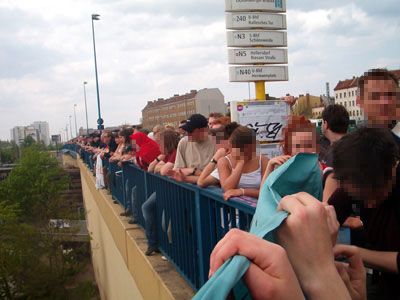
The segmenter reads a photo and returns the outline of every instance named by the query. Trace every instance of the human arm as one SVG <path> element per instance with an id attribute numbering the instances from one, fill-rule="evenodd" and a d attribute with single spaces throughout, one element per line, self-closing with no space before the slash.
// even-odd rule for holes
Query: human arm
<path id="1" fill-rule="evenodd" d="M 327 203 L 330 198 L 332 195 L 339 187 L 338 181 L 334 178 L 334 176 L 333 172 L 326 177 L 324 190 L 323 191 L 323 203 Z"/>
<path id="2" fill-rule="evenodd" d="M 217 166 L 218 160 L 222 158 L 226 155 L 226 150 L 223 148 L 219 148 L 216 152 L 211 160 L 206 166 L 201 173 L 198 179 L 197 184 L 199 187 L 206 187 L 210 185 L 216 184 L 220 181 L 219 180 L 211 176 L 211 174 L 215 169 Z"/>
<path id="3" fill-rule="evenodd" d="M 172 162 L 169 162 L 165 163 L 165 164 L 161 166 L 160 171 L 160 175 L 165 176 L 167 176 L 169 171 L 173 169 L 174 165 Z"/>
<path id="4" fill-rule="evenodd" d="M 263 178 L 262 179 L 260 188 L 263 186 L 267 178 L 275 169 L 277 167 L 285 163 L 291 156 L 287 155 L 281 155 L 283 156 L 278 156 L 273 158 L 268 161 L 267 161 L 265 170 L 263 170 L 262 174 L 264 174 Z"/>
<path id="5" fill-rule="evenodd" d="M 231 169 L 228 159 L 220 159 L 217 164 L 219 174 L 220 178 L 220 182 L 221 186 L 224 191 L 227 191 L 231 189 L 236 189 L 237 186 L 240 180 L 244 164 L 244 160 L 237 161 L 235 167 Z"/>
<path id="6" fill-rule="evenodd" d="M 151 173 L 159 173 L 159 171 L 160 167 L 164 164 L 163 160 L 165 157 L 166 156 L 161 154 L 149 164 L 147 171 Z"/>
<path id="7" fill-rule="evenodd" d="M 234 255 L 241 255 L 246 257 L 251 261 L 250 266 L 244 276 L 244 280 L 253 299 L 304 299 L 300 286 L 284 249 L 279 245 L 268 242 L 253 235 L 237 229 L 231 229 L 223 239 L 218 242 L 211 255 L 210 260 L 210 271 L 209 276 L 212 276 L 224 262 Z"/>
<path id="8" fill-rule="evenodd" d="M 196 184 L 200 173 L 202 171 L 200 171 L 195 168 L 191 168 L 192 172 L 190 175 L 185 174 L 183 170 L 181 169 L 175 170 L 171 169 L 166 172 L 167 176 L 171 177 L 175 180 L 179 182 L 183 182 Z"/>
<path id="9" fill-rule="evenodd" d="M 357 247 L 348 245 L 337 245 L 333 248 L 334 252 L 335 258 L 344 258 L 348 259 L 346 263 L 337 261 L 334 261 L 339 274 L 346 286 L 351 296 L 352 300 L 366 300 L 366 272 L 362 260 L 359 249 Z"/>
<path id="10" fill-rule="evenodd" d="M 399 252 L 391 252 L 377 251 L 366 249 L 359 247 L 359 251 L 364 264 L 374 269 L 386 272 L 399 274 L 399 262 L 398 258 Z"/>
<path id="11" fill-rule="evenodd" d="M 239 188 L 237 189 L 231 189 L 224 192 L 223 197 L 225 201 L 226 201 L 233 197 L 248 196 L 248 197 L 257 198 L 259 197 L 259 189 L 247 188 Z"/>
<path id="12" fill-rule="evenodd" d="M 155 173 L 155 168 L 158 163 L 157 159 L 156 161 L 155 159 L 153 162 L 152 161 L 148 167 L 148 170 L 146 170 L 150 173 Z"/>
<path id="13" fill-rule="evenodd" d="M 302 287 L 308 299 L 350 299 L 350 296 L 344 283 L 336 269 L 330 231 L 327 220 L 327 213 L 323 204 L 309 194 L 303 193 L 299 193 L 294 195 L 284 197 L 278 206 L 278 210 L 287 211 L 289 215 L 286 220 L 277 231 L 277 235 L 279 242 L 286 250 L 289 258 Z"/>

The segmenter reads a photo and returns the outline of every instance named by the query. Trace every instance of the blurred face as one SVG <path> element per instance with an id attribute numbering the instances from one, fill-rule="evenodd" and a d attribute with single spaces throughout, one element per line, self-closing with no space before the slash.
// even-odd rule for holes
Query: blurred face
<path id="1" fill-rule="evenodd" d="M 360 101 L 360 105 L 370 122 L 377 124 L 390 124 L 392 120 L 400 120 L 400 95 L 399 88 L 393 80 L 374 80 L 367 80 L 364 86 L 364 92 L 363 97 Z"/>
<path id="2" fill-rule="evenodd" d="M 119 139 L 118 139 L 120 144 L 122 144 L 126 142 L 125 137 L 120 135 L 119 134 Z"/>
<path id="3" fill-rule="evenodd" d="M 210 117 L 208 120 L 208 126 L 210 129 L 214 128 L 218 128 L 214 126 L 217 126 L 217 119 L 213 117 Z"/>
<path id="4" fill-rule="evenodd" d="M 178 128 L 178 133 L 182 136 L 186 135 L 186 131 L 181 128 Z"/>
<path id="5" fill-rule="evenodd" d="M 291 155 L 296 155 L 300 153 L 316 153 L 317 151 L 317 143 L 315 133 L 311 131 L 306 131 L 302 132 L 294 132 L 291 137 L 289 145 L 289 147 L 291 150 Z"/>
<path id="6" fill-rule="evenodd" d="M 385 184 L 381 186 L 377 185 L 364 186 L 360 187 L 356 186 L 350 181 L 341 181 L 340 185 L 344 190 L 348 194 L 356 199 L 364 200 L 366 207 L 371 208 L 375 208 L 385 201 L 385 200 L 393 189 L 395 185 L 396 181 L 396 177 L 397 163 L 392 170 L 392 177 L 388 179 Z"/>
<path id="7" fill-rule="evenodd" d="M 215 144 L 217 150 L 221 148 L 228 150 L 231 148 L 231 144 L 230 144 L 229 140 L 224 139 L 223 134 L 222 132 L 218 132 L 216 136 L 212 136 L 213 143 Z"/>
<path id="8" fill-rule="evenodd" d="M 108 145 L 109 144 L 111 140 L 111 136 L 105 135 L 103 137 L 103 143 L 104 143 Z"/>
<path id="9" fill-rule="evenodd" d="M 240 160 L 249 161 L 256 157 L 256 144 L 251 144 L 249 145 L 244 145 L 243 149 L 237 148 L 232 146 L 231 150 L 231 154 L 234 159 L 236 160 Z"/>
<path id="10" fill-rule="evenodd" d="M 190 141 L 197 142 L 203 142 L 207 140 L 208 138 L 208 128 L 196 128 L 192 133 L 188 133 L 189 139 Z"/>

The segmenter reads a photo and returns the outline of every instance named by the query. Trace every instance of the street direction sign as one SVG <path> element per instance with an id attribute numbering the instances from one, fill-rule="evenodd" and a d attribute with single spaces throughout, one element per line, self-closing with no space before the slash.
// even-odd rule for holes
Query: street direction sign
<path id="1" fill-rule="evenodd" d="M 278 12 L 286 12 L 286 0 L 225 0 L 225 9 L 227 12 L 240 11 L 257 11 Z"/>
<path id="2" fill-rule="evenodd" d="M 258 48 L 243 48 L 239 49 L 228 49 L 228 63 L 231 64 L 286 64 L 288 61 L 288 53 L 286 49 L 280 49 Z"/>
<path id="3" fill-rule="evenodd" d="M 239 31 L 227 31 L 227 43 L 228 47 L 245 47 L 258 46 L 281 47 L 287 47 L 287 33 L 282 31 L 261 31 L 251 30 L 247 31 L 241 30 Z"/>
<path id="4" fill-rule="evenodd" d="M 288 66 L 234 66 L 229 68 L 229 77 L 231 82 L 244 82 L 265 81 L 288 81 Z"/>
<path id="5" fill-rule="evenodd" d="M 253 12 L 246 12 L 240 13 L 226 13 L 226 29 L 249 29 L 253 28 L 268 29 L 286 29 L 286 15 L 282 14 L 261 13 Z"/>

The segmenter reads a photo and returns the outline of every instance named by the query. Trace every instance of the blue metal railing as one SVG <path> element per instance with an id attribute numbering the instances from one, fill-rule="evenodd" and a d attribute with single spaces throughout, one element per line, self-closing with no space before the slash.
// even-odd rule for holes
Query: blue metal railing
<path id="1" fill-rule="evenodd" d="M 108 166 L 109 180 L 109 186 L 111 194 L 113 199 L 119 203 L 120 205 L 124 206 L 125 202 L 124 200 L 123 185 L 123 179 L 122 168 L 117 165 L 116 163 L 112 163 L 110 162 Z"/>
<path id="2" fill-rule="evenodd" d="M 145 222 L 142 211 L 142 206 L 151 195 L 156 196 L 156 228 L 160 250 L 171 262 L 190 285 L 197 291 L 208 279 L 209 263 L 210 254 L 217 243 L 231 228 L 239 228 L 248 232 L 256 208 L 257 200 L 252 198 L 242 197 L 224 201 L 222 197 L 222 190 L 216 187 L 203 189 L 191 184 L 179 183 L 167 177 L 145 172 L 133 164 L 124 164 L 121 169 L 116 163 L 108 163 L 109 183 L 112 196 L 138 224 L 145 228 Z M 94 167 L 93 155 L 77 146 L 69 144 L 62 149 L 77 152 L 91 171 Z M 341 228 L 338 240 L 345 243 L 350 243 L 350 229 Z"/>
<path id="3" fill-rule="evenodd" d="M 113 199 L 119 203 L 133 218 L 140 225 L 144 228 L 145 222 L 141 207 L 154 192 L 156 196 L 156 225 L 159 246 L 160 250 L 175 266 L 178 271 L 195 290 L 199 289 L 208 279 L 209 259 L 212 250 L 218 241 L 232 228 L 240 228 L 248 231 L 255 211 L 256 199 L 248 198 L 237 198 L 227 201 L 223 201 L 221 189 L 217 188 L 202 189 L 192 184 L 179 183 L 167 177 L 145 172 L 133 164 L 124 164 L 121 169 L 116 163 L 110 162 L 108 166 L 110 188 Z M 93 171 L 94 162 L 91 154 L 82 149 L 69 147 L 74 145 L 66 145 L 65 149 L 77 152 L 89 169 Z"/>

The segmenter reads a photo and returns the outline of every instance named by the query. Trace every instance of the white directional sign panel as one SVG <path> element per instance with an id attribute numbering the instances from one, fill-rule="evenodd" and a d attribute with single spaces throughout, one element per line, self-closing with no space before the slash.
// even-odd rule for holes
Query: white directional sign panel
<path id="1" fill-rule="evenodd" d="M 228 49 L 228 60 L 229 64 L 286 64 L 288 61 L 288 55 L 286 49 L 280 49 L 258 48 L 244 48 L 240 49 Z"/>
<path id="2" fill-rule="evenodd" d="M 286 12 L 286 0 L 225 0 L 225 8 L 227 12 L 232 11 L 258 11 L 279 12 Z"/>
<path id="3" fill-rule="evenodd" d="M 226 13 L 226 29 L 249 29 L 253 28 L 268 29 L 286 29 L 286 15 L 282 14 L 260 13 L 250 12 L 246 12 L 240 13 Z"/>
<path id="4" fill-rule="evenodd" d="M 229 72 L 229 77 L 231 82 L 243 82 L 264 81 L 288 81 L 288 66 L 233 66 L 235 67 L 230 67 Z"/>
<path id="5" fill-rule="evenodd" d="M 239 31 L 227 31 L 227 43 L 228 47 L 244 47 L 258 46 L 281 47 L 287 47 L 287 33 L 280 31 L 255 31 L 257 30 L 245 31 L 241 30 Z"/>

